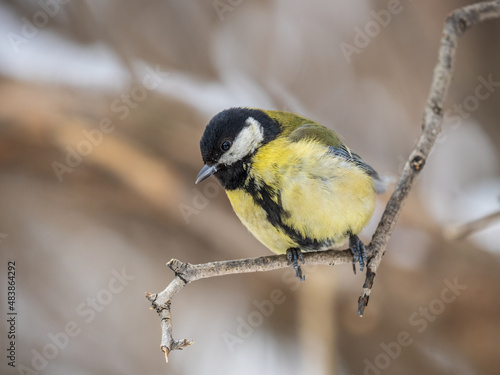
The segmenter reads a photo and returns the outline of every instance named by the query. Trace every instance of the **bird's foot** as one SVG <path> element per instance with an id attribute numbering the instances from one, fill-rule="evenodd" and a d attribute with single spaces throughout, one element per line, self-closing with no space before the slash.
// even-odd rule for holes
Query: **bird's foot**
<path id="1" fill-rule="evenodd" d="M 351 234 L 349 240 L 349 246 L 352 253 L 354 257 L 353 268 L 354 274 L 356 274 L 356 261 L 358 261 L 360 265 L 360 271 L 363 271 L 365 263 L 367 262 L 367 259 L 365 247 L 362 241 L 355 235 Z"/>
<path id="2" fill-rule="evenodd" d="M 305 281 L 305 277 L 303 276 L 301 267 L 298 264 L 298 260 L 301 260 L 303 264 L 304 263 L 304 259 L 301 250 L 297 248 L 289 248 L 291 249 L 287 249 L 286 253 L 288 261 L 288 264 L 292 264 L 293 268 L 294 269 L 296 273 L 296 277 L 298 277 L 301 281 Z"/>

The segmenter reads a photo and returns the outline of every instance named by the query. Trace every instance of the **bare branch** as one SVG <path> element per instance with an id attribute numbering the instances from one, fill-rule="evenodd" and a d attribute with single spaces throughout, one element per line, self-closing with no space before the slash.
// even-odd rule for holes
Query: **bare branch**
<path id="1" fill-rule="evenodd" d="M 445 98 L 451 81 L 455 54 L 460 37 L 474 25 L 486 20 L 500 17 L 500 0 L 478 3 L 455 10 L 448 16 L 445 22 L 438 57 L 438 62 L 435 68 L 432 83 L 423 118 L 422 133 L 405 166 L 396 188 L 387 204 L 383 215 L 368 247 L 374 255 L 369 261 L 363 291 L 358 301 L 358 314 L 362 316 L 367 305 L 376 273 L 386 249 L 387 243 L 393 230 L 402 207 L 416 179 L 423 167 L 431 151 L 440 132 Z"/>
<path id="2" fill-rule="evenodd" d="M 358 314 L 362 316 L 367 305 L 376 273 L 403 205 L 417 177 L 424 166 L 440 131 L 442 118 L 444 101 L 451 81 L 454 58 L 459 38 L 472 26 L 486 20 L 500 17 L 500 0 L 484 2 L 457 9 L 448 16 L 445 22 L 439 53 L 428 100 L 424 113 L 423 130 L 415 148 L 410 155 L 397 185 L 388 203 L 370 244 L 366 247 L 369 260 L 363 291 L 358 301 Z M 265 272 L 288 267 L 286 255 L 275 255 L 262 257 L 216 262 L 194 265 L 173 259 L 167 264 L 176 275 L 173 281 L 161 292 L 157 294 L 146 293 L 146 297 L 160 316 L 162 333 L 161 348 L 167 361 L 169 353 L 173 350 L 180 350 L 192 344 L 191 340 L 175 340 L 172 335 L 171 300 L 186 284 L 200 279 L 226 275 L 254 272 Z M 327 250 L 329 251 L 304 253 L 304 264 L 309 265 L 318 264 L 333 265 L 350 263 L 354 260 L 350 250 Z"/>
<path id="3" fill-rule="evenodd" d="M 156 294 L 146 293 L 146 297 L 152 304 L 151 308 L 156 310 L 161 319 L 162 336 L 161 339 L 161 349 L 165 353 L 165 357 L 168 363 L 168 355 L 172 350 L 181 349 L 192 344 L 192 340 L 175 340 L 172 335 L 171 302 L 172 298 L 187 284 L 197 280 L 219 276 L 255 272 L 265 272 L 290 267 L 286 255 L 273 255 L 269 256 L 206 263 L 194 265 L 189 263 L 185 263 L 175 259 L 170 260 L 167 264 L 171 270 L 175 273 L 175 279 L 160 293 Z M 304 262 L 305 265 L 334 265 L 352 263 L 354 259 L 350 250 L 329 250 L 318 252 L 310 252 L 303 254 Z"/>

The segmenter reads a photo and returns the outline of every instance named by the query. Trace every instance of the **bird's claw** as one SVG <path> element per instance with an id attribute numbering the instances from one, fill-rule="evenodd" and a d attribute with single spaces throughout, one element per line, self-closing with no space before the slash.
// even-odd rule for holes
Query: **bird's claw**
<path id="1" fill-rule="evenodd" d="M 362 272 L 367 261 L 366 251 L 363 242 L 359 239 L 357 235 L 351 235 L 349 239 L 349 246 L 352 253 L 354 257 L 353 267 L 353 271 L 355 275 L 356 273 L 356 261 L 358 261 L 360 265 L 360 271 Z"/>
<path id="2" fill-rule="evenodd" d="M 293 267 L 296 273 L 296 277 L 300 279 L 301 281 L 305 281 L 305 276 L 303 275 L 301 267 L 297 264 L 299 259 L 302 263 L 304 263 L 304 259 L 301 250 L 297 248 L 289 248 L 291 249 L 287 249 L 286 255 L 287 253 L 288 264 L 292 264 Z"/>

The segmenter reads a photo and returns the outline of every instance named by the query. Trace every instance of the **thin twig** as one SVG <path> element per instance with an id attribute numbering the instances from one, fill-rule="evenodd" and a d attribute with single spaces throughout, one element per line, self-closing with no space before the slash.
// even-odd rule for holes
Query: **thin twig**
<path id="1" fill-rule="evenodd" d="M 262 257 L 223 261 L 213 262 L 193 265 L 189 263 L 185 263 L 175 259 L 170 260 L 167 264 L 174 273 L 175 277 L 165 290 L 157 294 L 146 293 L 146 297 L 152 304 L 152 309 L 156 310 L 161 319 L 162 336 L 161 341 L 161 349 L 165 354 L 165 358 L 168 363 L 168 355 L 172 350 L 181 349 L 192 344 L 193 340 L 175 340 L 172 335 L 171 302 L 172 298 L 187 284 L 197 280 L 219 276 L 255 272 L 265 272 L 290 267 L 286 255 L 272 255 Z M 304 262 L 305 265 L 335 265 L 352 263 L 354 259 L 350 250 L 329 250 L 318 252 L 310 252 L 303 254 Z"/>
<path id="2" fill-rule="evenodd" d="M 421 135 L 405 166 L 396 188 L 387 204 L 383 215 L 368 247 L 374 255 L 369 261 L 363 291 L 358 301 L 358 314 L 362 316 L 367 305 L 376 273 L 386 249 L 387 243 L 396 223 L 403 205 L 416 179 L 423 167 L 441 130 L 444 102 L 452 77 L 454 59 L 460 37 L 474 25 L 486 20 L 500 17 L 500 0 L 480 3 L 461 8 L 454 11 L 448 16 L 445 22 L 438 57 L 438 62 L 434 70 L 433 78 L 427 103 L 425 108 Z"/>
<path id="3" fill-rule="evenodd" d="M 415 148 L 411 153 L 398 183 L 388 203 L 370 244 L 366 247 L 369 260 L 363 291 L 358 302 L 358 314 L 362 316 L 367 305 L 376 273 L 403 205 L 417 177 L 424 166 L 441 128 L 444 101 L 451 81 L 454 58 L 459 38 L 472 26 L 486 20 L 500 17 L 500 0 L 475 4 L 458 9 L 451 13 L 445 22 L 437 66 L 434 71 L 434 75 L 423 119 L 423 131 Z M 195 265 L 173 259 L 167 264 L 176 275 L 173 281 L 161 292 L 157 294 L 146 293 L 146 297 L 160 316 L 162 333 L 161 348 L 167 361 L 171 350 L 180 350 L 192 344 L 191 340 L 175 340 L 172 335 L 171 300 L 186 284 L 200 279 L 224 275 L 254 272 L 264 272 L 289 267 L 285 254 L 263 257 L 217 262 Z M 303 254 L 305 265 L 321 264 L 334 265 L 354 262 L 350 250 L 337 251 L 330 250 L 322 252 L 311 252 Z"/>

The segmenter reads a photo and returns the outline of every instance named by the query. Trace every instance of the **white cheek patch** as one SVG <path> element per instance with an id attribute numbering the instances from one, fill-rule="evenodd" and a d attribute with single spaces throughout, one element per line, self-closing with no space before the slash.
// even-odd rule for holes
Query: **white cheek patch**
<path id="1" fill-rule="evenodd" d="M 246 120 L 246 126 L 243 128 L 235 139 L 230 149 L 218 159 L 220 164 L 230 165 L 242 159 L 246 156 L 252 153 L 261 145 L 264 138 L 262 125 L 258 121 L 251 117 Z"/>

